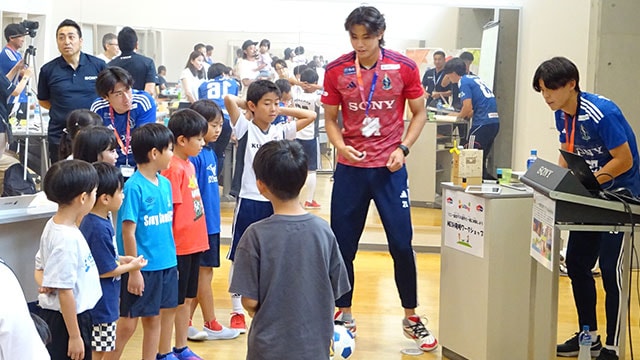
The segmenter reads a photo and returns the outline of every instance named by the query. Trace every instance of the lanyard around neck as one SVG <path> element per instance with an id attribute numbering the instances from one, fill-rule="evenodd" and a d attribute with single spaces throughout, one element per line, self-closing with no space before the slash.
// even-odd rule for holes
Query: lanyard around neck
<path id="1" fill-rule="evenodd" d="M 571 117 L 572 120 L 571 130 L 569 134 L 569 125 L 566 112 L 563 112 L 564 121 L 565 125 L 564 127 L 567 138 L 567 151 L 574 153 L 575 136 L 576 120 L 578 116 L 580 105 L 580 95 L 578 92 L 577 99 L 577 103 L 575 115 Z"/>
<path id="2" fill-rule="evenodd" d="M 125 157 L 125 162 L 128 166 L 128 151 L 130 143 L 130 111 L 131 110 L 127 111 L 126 127 L 126 134 L 125 138 L 126 146 L 123 142 L 117 130 L 115 123 L 115 116 L 114 111 L 112 106 L 109 106 L 109 110 L 111 122 L 116 139 L 120 147 L 122 152 Z"/>
<path id="3" fill-rule="evenodd" d="M 378 74 L 378 69 L 379 65 L 382 60 L 382 52 L 380 51 L 378 59 L 374 68 L 374 73 L 371 84 L 370 90 L 367 98 L 365 100 L 364 82 L 362 76 L 361 68 L 358 55 L 356 54 L 355 64 L 356 70 L 356 76 L 359 90 L 361 97 L 363 103 L 366 103 L 365 112 L 365 117 L 368 117 L 369 110 L 371 105 L 372 98 L 375 91 Z"/>

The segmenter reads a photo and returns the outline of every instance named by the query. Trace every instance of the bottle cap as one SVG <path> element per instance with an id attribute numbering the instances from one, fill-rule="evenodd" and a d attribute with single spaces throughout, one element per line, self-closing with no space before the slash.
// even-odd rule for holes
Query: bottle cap
<path id="1" fill-rule="evenodd" d="M 530 154 L 533 155 L 537 155 L 537 149 L 531 149 Z"/>
<path id="2" fill-rule="evenodd" d="M 583 331 L 588 332 L 589 332 L 589 325 L 583 325 Z"/>

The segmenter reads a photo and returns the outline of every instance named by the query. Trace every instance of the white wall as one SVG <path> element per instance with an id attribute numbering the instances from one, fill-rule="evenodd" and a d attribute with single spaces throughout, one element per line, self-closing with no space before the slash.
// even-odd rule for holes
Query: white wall
<path id="1" fill-rule="evenodd" d="M 53 36 L 56 25 L 64 18 L 71 18 L 80 22 L 113 25 L 128 25 L 139 28 L 175 29 L 197 31 L 231 31 L 241 34 L 225 41 L 243 41 L 242 34 L 262 34 L 266 32 L 285 32 L 317 34 L 327 39 L 326 50 L 336 54 L 349 50 L 348 38 L 344 32 L 343 23 L 349 12 L 362 2 L 358 0 L 341 1 L 337 0 L 314 1 L 310 0 L 288 1 L 281 0 L 235 1 L 235 7 L 222 8 L 221 3 L 195 0 L 184 2 L 193 5 L 179 7 L 175 1 L 161 0 L 112 0 L 106 3 L 94 0 L 53 0 L 46 2 L 35 0 L 24 0 L 19 2 L 1 1 L 0 6 L 1 11 L 44 12 L 48 15 L 47 30 L 38 36 L 48 36 L 44 52 L 46 60 L 57 55 Z M 523 169 L 530 148 L 538 148 L 541 157 L 553 160 L 557 158 L 557 135 L 553 128 L 552 113 L 531 86 L 532 75 L 539 63 L 555 55 L 567 56 L 576 63 L 585 79 L 591 78 L 588 55 L 590 43 L 588 37 L 591 12 L 590 2 L 598 0 L 488 0 L 484 1 L 452 0 L 447 3 L 452 6 L 489 8 L 496 7 L 521 8 L 521 15 L 518 70 L 516 89 L 516 128 L 514 134 L 514 169 Z M 415 47 L 419 40 L 427 40 L 427 46 L 437 46 L 438 42 L 454 48 L 455 42 L 455 26 L 447 27 L 457 17 L 442 8 L 440 0 L 373 0 L 368 3 L 377 7 L 386 15 L 388 28 L 385 37 L 390 48 Z M 182 39 L 176 46 L 176 66 L 184 67 L 189 48 L 195 42 L 191 39 Z M 227 48 L 229 44 L 218 44 L 215 38 L 212 42 L 218 49 Z M 172 51 L 165 50 L 165 56 L 174 56 Z M 583 84 L 584 90 L 592 90 L 587 84 Z"/>

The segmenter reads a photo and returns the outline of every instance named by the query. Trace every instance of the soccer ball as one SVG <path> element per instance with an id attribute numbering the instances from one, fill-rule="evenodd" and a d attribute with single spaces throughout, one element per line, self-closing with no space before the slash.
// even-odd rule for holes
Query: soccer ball
<path id="1" fill-rule="evenodd" d="M 355 342 L 353 334 L 349 331 L 343 325 L 339 325 L 335 324 L 334 327 L 334 332 L 331 349 L 332 360 L 350 359 L 355 349 Z"/>

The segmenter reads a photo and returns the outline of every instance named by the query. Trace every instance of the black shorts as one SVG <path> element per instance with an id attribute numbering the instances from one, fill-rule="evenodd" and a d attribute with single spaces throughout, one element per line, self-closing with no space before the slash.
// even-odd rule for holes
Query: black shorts
<path id="1" fill-rule="evenodd" d="M 61 312 L 53 310 L 43 309 L 39 308 L 37 314 L 48 324 L 51 335 L 51 342 L 47 345 L 47 349 L 52 359 L 68 359 L 67 353 L 68 349 L 69 335 Z M 85 357 L 84 359 L 88 360 L 92 359 L 92 351 L 91 344 L 93 327 L 91 318 L 90 311 L 86 311 L 77 315 L 77 320 L 80 333 L 84 345 Z"/>
<path id="2" fill-rule="evenodd" d="M 319 147 L 318 138 L 313 138 L 315 139 L 307 140 L 297 139 L 295 140 L 301 144 L 308 159 L 308 171 L 314 171 L 318 169 L 318 156 L 319 152 L 318 147 Z"/>
<path id="3" fill-rule="evenodd" d="M 195 298 L 197 295 L 200 261 L 202 252 L 186 255 L 177 255 L 178 269 L 178 304 L 180 305 L 184 303 L 185 298 Z"/>

